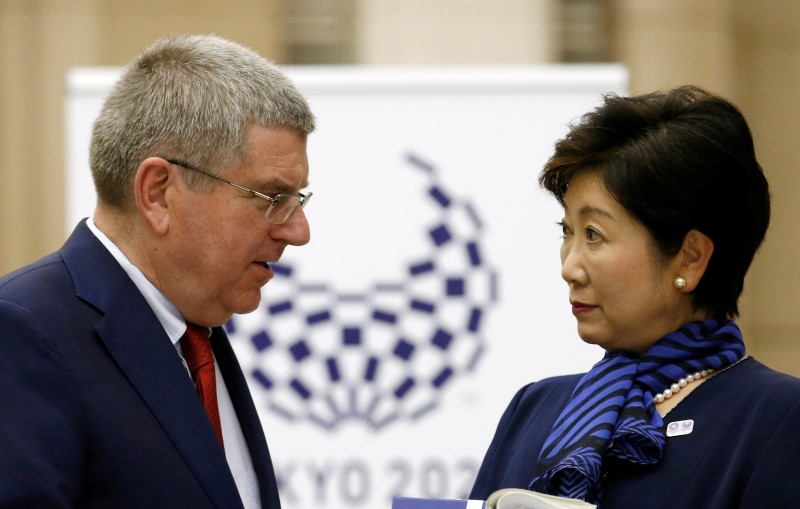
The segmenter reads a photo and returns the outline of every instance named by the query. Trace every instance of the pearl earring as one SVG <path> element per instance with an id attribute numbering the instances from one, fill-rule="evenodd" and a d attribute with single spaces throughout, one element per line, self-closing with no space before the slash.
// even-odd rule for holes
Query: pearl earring
<path id="1" fill-rule="evenodd" d="M 677 276 L 674 280 L 674 285 L 677 290 L 682 290 L 686 287 L 687 283 L 686 279 L 685 278 L 681 276 Z"/>

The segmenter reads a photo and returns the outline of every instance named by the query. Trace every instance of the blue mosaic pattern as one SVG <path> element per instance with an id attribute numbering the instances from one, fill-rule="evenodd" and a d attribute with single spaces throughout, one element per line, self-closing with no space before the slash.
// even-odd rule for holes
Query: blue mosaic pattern
<path id="1" fill-rule="evenodd" d="M 272 413 L 293 422 L 306 420 L 329 430 L 355 421 L 377 430 L 401 419 L 417 420 L 433 412 L 454 381 L 472 372 L 486 349 L 481 327 L 497 293 L 497 275 L 487 262 L 482 243 L 485 229 L 473 205 L 452 195 L 439 180 L 435 166 L 413 154 L 406 157 L 409 169 L 425 173 L 430 182 L 420 197 L 420 206 L 431 206 L 433 221 L 420 227 L 419 234 L 429 248 L 418 257 L 406 261 L 405 280 L 376 282 L 366 293 L 341 294 L 324 282 L 301 283 L 302 268 L 285 263 L 273 265 L 275 277 L 269 286 L 290 285 L 292 298 L 269 301 L 270 291 L 265 292 L 263 305 L 253 314 L 234 318 L 225 326 L 236 349 L 249 348 L 255 356 L 255 363 L 248 368 L 252 389 Z"/>

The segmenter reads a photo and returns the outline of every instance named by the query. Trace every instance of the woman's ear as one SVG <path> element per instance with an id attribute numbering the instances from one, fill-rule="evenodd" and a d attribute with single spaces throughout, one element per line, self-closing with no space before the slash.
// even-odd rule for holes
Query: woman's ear
<path id="1" fill-rule="evenodd" d="M 678 289 L 687 293 L 693 291 L 699 283 L 703 276 L 706 270 L 714 249 L 714 243 L 708 236 L 697 230 L 692 229 L 685 235 L 683 244 L 676 258 L 678 264 L 676 276 L 682 277 L 685 281 L 685 285 Z"/>
<path id="2" fill-rule="evenodd" d="M 143 161 L 137 170 L 134 187 L 134 197 L 136 208 L 144 220 L 156 234 L 163 234 L 167 232 L 169 224 L 169 206 L 168 193 L 174 184 L 174 172 L 171 164 L 162 158 L 152 157 Z"/>

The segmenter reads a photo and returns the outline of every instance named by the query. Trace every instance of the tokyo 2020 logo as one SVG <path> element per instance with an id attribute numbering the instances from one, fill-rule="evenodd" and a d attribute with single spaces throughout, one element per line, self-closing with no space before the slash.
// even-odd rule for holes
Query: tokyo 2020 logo
<path id="1" fill-rule="evenodd" d="M 302 268 L 288 262 L 274 265 L 275 277 L 268 285 L 260 308 L 252 314 L 233 318 L 226 327 L 237 352 L 247 348 L 253 360 L 244 366 L 252 388 L 266 398 L 269 411 L 290 421 L 306 420 L 329 430 L 356 420 L 376 430 L 402 419 L 418 419 L 432 412 L 455 379 L 471 374 L 487 348 L 482 332 L 492 303 L 497 299 L 497 276 L 487 259 L 484 238 L 484 226 L 474 204 L 451 194 L 441 181 L 435 167 L 412 153 L 403 159 L 408 170 L 421 172 L 428 178 L 423 194 L 411 198 L 417 207 L 430 207 L 432 223 L 419 225 L 424 252 L 404 253 L 403 279 L 370 283 L 368 291 L 353 293 L 339 291 L 330 282 L 302 280 Z"/>

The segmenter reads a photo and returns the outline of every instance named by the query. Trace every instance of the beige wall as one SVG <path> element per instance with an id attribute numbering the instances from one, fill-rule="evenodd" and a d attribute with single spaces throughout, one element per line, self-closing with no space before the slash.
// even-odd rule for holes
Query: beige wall
<path id="1" fill-rule="evenodd" d="M 384 65 L 391 64 L 460 64 L 481 65 L 526 64 L 549 61 L 554 53 L 552 31 L 548 30 L 554 20 L 554 0 L 359 0 L 359 41 L 357 52 L 359 63 Z"/>
<path id="2" fill-rule="evenodd" d="M 630 67 L 632 91 L 639 92 L 689 83 L 703 86 L 731 98 L 741 107 L 753 129 L 758 157 L 770 182 L 773 202 L 772 220 L 765 244 L 756 258 L 747 280 L 743 297 L 741 322 L 752 355 L 778 369 L 800 376 L 800 315 L 795 308 L 800 302 L 800 223 L 800 178 L 795 151 L 800 139 L 800 2 L 791 0 L 618 0 L 615 51 L 618 58 Z"/>
<path id="3" fill-rule="evenodd" d="M 731 98 L 740 105 L 753 126 L 758 154 L 773 187 L 773 221 L 766 243 L 749 275 L 742 304 L 742 322 L 752 353 L 774 367 L 800 376 L 800 314 L 793 309 L 800 301 L 800 270 L 796 263 L 800 249 L 800 173 L 794 168 L 800 131 L 800 2 L 789 0 L 606 0 L 613 6 L 615 59 L 629 65 L 634 93 L 694 82 Z M 80 65 L 122 65 L 159 35 L 186 32 L 214 32 L 246 44 L 281 63 L 284 51 L 282 0 L 69 0 L 0 0 L 0 273 L 5 273 L 58 247 L 63 240 L 63 94 L 65 69 Z M 554 54 L 551 27 L 554 0 L 443 0 L 358 0 L 358 60 L 369 64 L 496 64 L 545 62 Z"/>
<path id="4" fill-rule="evenodd" d="M 277 61 L 282 59 L 280 0 L 229 0 L 225 1 L 199 0 L 0 0 L 0 273 L 4 273 L 57 248 L 64 240 L 62 215 L 64 208 L 64 124 L 63 108 L 65 71 L 72 66 L 122 65 L 158 37 L 169 34 L 195 32 L 214 33 L 234 39 Z"/>
<path id="5" fill-rule="evenodd" d="M 765 247 L 755 264 L 750 281 L 748 304 L 748 321 L 753 336 L 763 342 L 756 342 L 754 352 L 771 366 L 800 375 L 800 315 L 796 307 L 800 302 L 800 198 L 800 175 L 797 152 L 800 142 L 800 3 L 793 0 L 773 0 L 766 2 L 742 2 L 737 16 L 739 20 L 737 54 L 741 69 L 737 76 L 741 91 L 741 101 L 752 122 L 759 158 L 770 180 L 773 200 L 773 218 Z"/>

